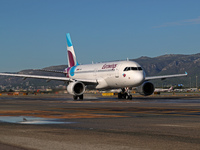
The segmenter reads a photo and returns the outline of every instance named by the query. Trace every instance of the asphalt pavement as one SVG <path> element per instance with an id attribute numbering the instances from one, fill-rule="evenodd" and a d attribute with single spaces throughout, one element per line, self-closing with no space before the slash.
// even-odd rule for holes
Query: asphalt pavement
<path id="1" fill-rule="evenodd" d="M 174 96 L 137 97 L 132 100 L 119 100 L 115 97 L 101 97 L 100 95 L 90 94 L 85 95 L 84 101 L 73 101 L 70 95 L 64 94 L 59 95 L 43 95 L 21 96 L 0 96 L 0 150 L 30 150 L 34 149 L 41 150 L 86 150 L 123 150 L 160 150 L 177 149 L 186 150 L 191 149 L 196 150 L 200 150 L 200 97 Z"/>

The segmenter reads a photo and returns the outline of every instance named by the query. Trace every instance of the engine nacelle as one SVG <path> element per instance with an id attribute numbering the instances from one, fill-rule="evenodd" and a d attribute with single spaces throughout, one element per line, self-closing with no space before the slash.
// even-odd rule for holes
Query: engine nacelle
<path id="1" fill-rule="evenodd" d="M 82 95 L 85 91 L 85 85 L 81 82 L 78 81 L 74 82 L 69 83 L 68 87 L 67 85 L 67 90 L 69 94 L 76 95 L 77 96 Z"/>
<path id="2" fill-rule="evenodd" d="M 139 94 L 146 96 L 148 96 L 152 94 L 153 94 L 154 90 L 155 90 L 154 85 L 150 82 L 147 81 L 145 82 L 140 86 L 139 85 L 138 90 Z"/>

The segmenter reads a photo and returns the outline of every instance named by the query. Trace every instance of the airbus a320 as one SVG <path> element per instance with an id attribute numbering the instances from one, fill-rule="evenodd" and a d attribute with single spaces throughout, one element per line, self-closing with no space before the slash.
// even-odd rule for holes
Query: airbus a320
<path id="1" fill-rule="evenodd" d="M 156 76 L 146 77 L 145 73 L 141 66 L 137 62 L 133 61 L 118 61 L 108 62 L 93 64 L 80 65 L 77 60 L 71 38 L 69 33 L 66 34 L 67 43 L 68 63 L 68 67 L 63 71 L 42 70 L 45 71 L 54 72 L 63 74 L 63 77 L 48 76 L 30 75 L 20 74 L 16 74 L 0 73 L 0 75 L 6 76 L 10 76 L 28 78 L 33 78 L 51 80 L 55 80 L 64 81 L 68 83 L 67 90 L 69 94 L 73 95 L 74 100 L 79 99 L 83 100 L 83 95 L 86 89 L 86 85 L 92 85 L 96 89 L 121 89 L 121 92 L 118 93 L 118 98 L 132 99 L 132 95 L 126 89 L 129 87 L 137 87 L 138 91 L 141 95 L 147 96 L 153 94 L 155 89 L 153 84 L 148 80 L 160 79 L 164 79 L 168 78 L 177 77 L 187 76 L 187 71 L 183 74 L 166 75 L 162 76 Z"/>

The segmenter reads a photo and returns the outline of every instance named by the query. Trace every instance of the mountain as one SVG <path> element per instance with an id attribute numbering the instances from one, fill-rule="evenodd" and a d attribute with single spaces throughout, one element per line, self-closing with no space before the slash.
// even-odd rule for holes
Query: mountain
<path id="1" fill-rule="evenodd" d="M 190 87 L 190 83 L 192 87 L 196 87 L 196 75 L 199 79 L 200 75 L 200 53 L 197 54 L 189 55 L 172 54 L 164 55 L 152 58 L 148 57 L 141 57 L 137 59 L 132 59 L 137 62 L 142 66 L 145 71 L 147 76 L 163 75 L 174 74 L 184 73 L 186 72 L 188 73 L 188 77 L 186 78 L 178 78 L 168 79 L 163 82 L 170 85 L 179 84 L 183 84 L 188 87 Z M 158 81 L 154 81 L 157 83 L 159 82 Z M 158 83 L 160 84 L 162 83 L 160 82 Z M 198 79 L 197 82 L 199 81 Z"/>
<path id="2" fill-rule="evenodd" d="M 47 82 L 46 80 L 40 79 L 29 79 L 29 78 L 25 80 L 23 78 L 13 77 L 4 76 L 0 76 L 0 89 L 2 90 L 7 89 L 5 90 L 13 89 L 15 90 L 24 89 L 32 91 L 36 89 L 41 89 L 54 88 L 58 88 L 59 85 L 65 85 L 65 83 L 61 81 L 53 81 Z M 63 77 L 64 75 L 65 74 L 57 73 L 48 72 L 33 70 L 35 69 L 29 69 L 27 70 L 23 70 L 17 73 L 22 74 L 39 75 L 54 76 Z M 50 70 L 54 70 L 63 71 L 66 67 L 67 69 L 67 65 L 61 65 L 57 66 L 52 66 L 44 68 L 42 69 Z"/>
<path id="3" fill-rule="evenodd" d="M 145 71 L 147 76 L 165 75 L 174 74 L 185 73 L 185 70 L 188 74 L 188 77 L 175 78 L 171 79 L 167 79 L 163 81 L 158 80 L 152 81 L 155 85 L 157 87 L 165 86 L 169 86 L 177 84 L 184 84 L 185 87 L 196 87 L 196 78 L 199 84 L 200 70 L 200 53 L 197 54 L 190 55 L 170 54 L 151 58 L 149 57 L 142 57 L 135 59 L 131 59 L 134 61 L 138 62 L 142 67 Z M 60 85 L 64 85 L 65 83 L 61 81 L 54 81 L 46 82 L 45 80 L 39 79 L 29 79 L 23 80 L 22 78 L 10 77 L 0 76 L 0 88 L 4 89 L 4 88 L 8 89 L 14 87 L 17 89 L 23 88 L 24 89 L 33 89 L 50 88 L 54 88 Z M 63 74 L 46 72 L 38 71 L 31 69 L 27 70 L 23 70 L 17 73 L 30 74 L 58 76 L 64 76 Z M 42 69 L 51 70 L 57 70 L 62 71 L 68 66 L 66 65 L 61 65 L 57 66 L 53 66 Z"/>

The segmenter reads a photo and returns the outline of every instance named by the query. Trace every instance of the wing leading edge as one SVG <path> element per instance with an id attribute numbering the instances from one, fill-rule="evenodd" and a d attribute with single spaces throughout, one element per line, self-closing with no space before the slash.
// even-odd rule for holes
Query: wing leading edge
<path id="1" fill-rule="evenodd" d="M 145 80 L 151 80 L 158 79 L 165 80 L 167 78 L 179 77 L 183 77 L 188 75 L 186 71 L 185 74 L 178 74 L 170 75 L 156 76 L 149 77 L 145 77 Z"/>
<path id="2" fill-rule="evenodd" d="M 96 80 L 82 79 L 72 79 L 65 77 L 61 77 L 47 76 L 33 75 L 17 74 L 16 74 L 0 73 L 1 76 L 9 76 L 18 77 L 22 77 L 26 79 L 27 78 L 43 79 L 50 80 L 65 81 L 71 82 L 76 81 L 80 81 L 87 84 L 91 83 L 92 84 L 96 84 L 97 82 Z"/>

